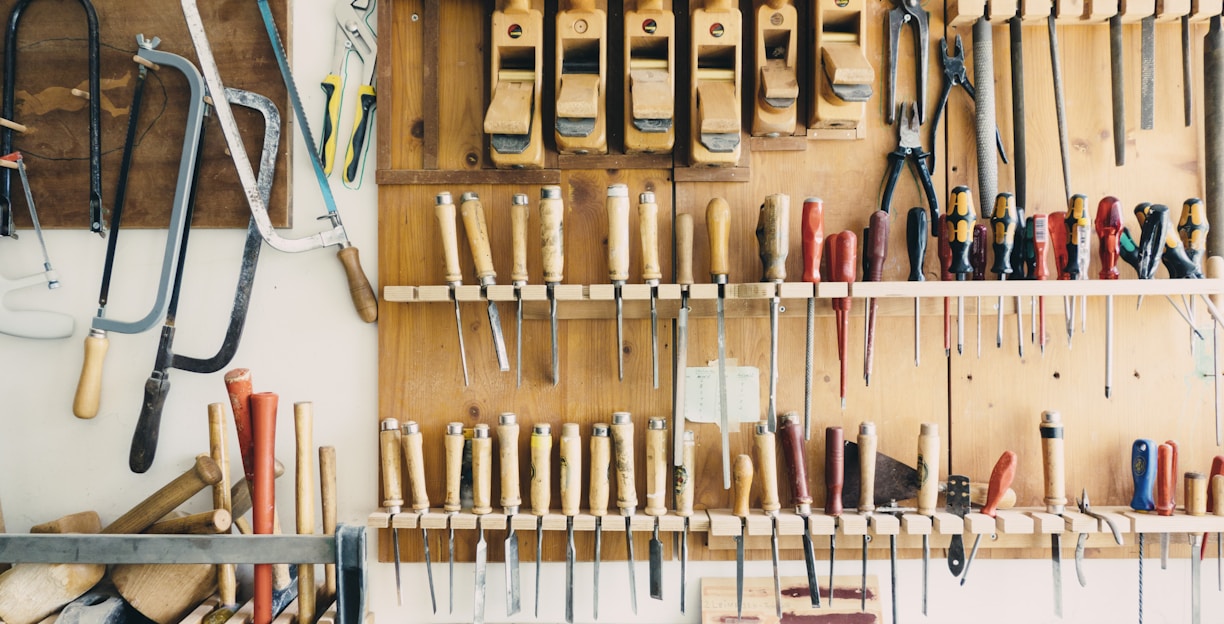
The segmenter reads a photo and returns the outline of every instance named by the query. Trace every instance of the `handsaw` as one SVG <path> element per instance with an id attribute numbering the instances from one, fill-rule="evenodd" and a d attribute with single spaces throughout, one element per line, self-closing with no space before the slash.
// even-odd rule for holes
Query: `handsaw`
<path id="1" fill-rule="evenodd" d="M 275 232 L 267 213 L 267 204 L 261 196 L 238 126 L 228 102 L 221 98 L 214 102 L 215 110 L 254 218 L 264 240 L 278 250 L 295 253 L 333 245 L 339 247 L 338 257 L 344 267 L 352 300 L 359 315 L 366 322 L 377 321 L 377 302 L 372 289 L 361 268 L 357 249 L 349 240 L 317 152 L 313 148 L 315 143 L 290 70 L 284 48 L 277 32 L 266 0 L 260 0 L 259 7 L 269 33 L 272 46 L 294 110 L 297 125 L 310 149 L 305 150 L 316 176 L 327 212 L 324 216 L 331 224 L 331 229 L 298 239 L 285 238 Z M 224 86 L 195 0 L 182 0 L 183 12 L 209 92 L 224 93 Z"/>
<path id="2" fill-rule="evenodd" d="M 877 506 L 890 505 L 894 502 L 917 498 L 919 487 L 918 471 L 914 468 L 882 453 L 876 453 L 876 474 L 874 497 Z M 844 485 L 842 491 L 843 506 L 849 508 L 859 508 L 861 472 L 859 450 L 856 442 L 846 441 L 844 449 Z M 983 505 L 987 494 L 988 484 L 975 482 L 970 484 L 972 504 Z M 1009 488 L 999 505 L 1002 510 L 1015 506 L 1016 494 Z M 939 488 L 942 493 L 946 488 L 946 483 L 940 483 Z"/>

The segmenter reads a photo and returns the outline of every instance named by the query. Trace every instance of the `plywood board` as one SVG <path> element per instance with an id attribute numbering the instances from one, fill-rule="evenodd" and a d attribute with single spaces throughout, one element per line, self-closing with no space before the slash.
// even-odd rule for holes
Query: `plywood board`
<path id="1" fill-rule="evenodd" d="M 771 577 L 748 577 L 744 579 L 743 610 L 742 621 L 752 621 L 764 624 L 783 624 L 818 621 L 825 622 L 849 621 L 866 623 L 884 623 L 883 602 L 880 596 L 877 576 L 868 574 L 866 610 L 860 608 L 862 578 L 858 576 L 837 576 L 833 590 L 836 600 L 831 607 L 828 603 L 830 587 L 828 576 L 817 576 L 817 582 L 821 590 L 822 608 L 812 608 L 806 577 L 781 577 L 782 617 L 777 617 Z M 701 581 L 701 620 L 703 624 L 719 624 L 736 620 L 737 593 L 735 578 L 703 577 Z"/>

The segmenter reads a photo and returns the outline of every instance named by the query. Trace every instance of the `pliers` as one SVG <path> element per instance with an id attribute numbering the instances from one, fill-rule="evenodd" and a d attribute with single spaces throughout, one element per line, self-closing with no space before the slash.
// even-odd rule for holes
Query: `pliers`
<path id="1" fill-rule="evenodd" d="M 889 213 L 892 196 L 899 176 L 907 160 L 915 168 L 921 185 L 927 197 L 931 215 L 931 224 L 937 223 L 940 212 L 938 198 L 926 162 L 930 154 L 922 151 L 918 104 L 910 104 L 910 114 L 906 115 L 906 106 L 903 102 L 899 127 L 899 147 L 888 155 L 889 165 L 886 175 L 886 181 L 879 209 Z M 931 228 L 932 235 L 937 234 L 937 228 Z"/>
<path id="2" fill-rule="evenodd" d="M 1079 512 L 1106 523 L 1110 529 L 1117 544 L 1122 545 L 1122 540 L 1119 529 L 1111 518 L 1092 511 L 1086 489 L 1082 489 L 1081 497 L 1076 500 Z M 1078 539 L 1075 554 L 1077 576 L 1081 586 L 1086 586 L 1086 579 L 1082 570 L 1082 564 L 1084 555 L 1085 545 L 1088 535 L 1087 533 L 1081 533 Z"/>
<path id="3" fill-rule="evenodd" d="M 345 156 L 343 178 L 345 183 L 352 184 L 360 172 L 359 159 L 368 135 L 371 114 L 376 102 L 374 79 L 377 50 L 377 37 L 371 25 L 376 0 L 337 0 L 334 11 L 337 28 L 331 71 L 320 84 L 326 98 L 326 110 L 319 153 L 326 175 L 332 172 L 336 149 L 336 131 L 339 121 L 345 76 L 350 54 L 356 55 L 362 66 L 358 96 L 359 103 Z"/>
<path id="4" fill-rule="evenodd" d="M 929 62 L 929 13 L 921 8 L 920 0 L 894 0 L 896 6 L 888 12 L 888 38 L 889 72 L 886 83 L 888 98 L 886 112 L 886 122 L 891 125 L 895 121 L 896 99 L 896 72 L 900 31 L 907 23 L 915 25 L 914 39 L 917 77 L 917 92 L 916 96 L 919 124 L 925 121 L 926 88 Z"/>
<path id="5" fill-rule="evenodd" d="M 954 40 L 954 52 L 951 56 L 947 53 L 946 38 L 941 38 L 939 48 L 944 77 L 944 83 L 934 113 L 931 134 L 933 144 L 936 138 L 938 126 L 952 89 L 957 86 L 961 86 L 976 104 L 976 91 L 969 79 L 965 65 L 964 51 L 961 38 L 958 34 Z M 1009 163 L 998 128 L 996 127 L 995 131 L 997 148 L 1004 164 Z M 930 167 L 935 167 L 935 156 L 932 152 Z"/>

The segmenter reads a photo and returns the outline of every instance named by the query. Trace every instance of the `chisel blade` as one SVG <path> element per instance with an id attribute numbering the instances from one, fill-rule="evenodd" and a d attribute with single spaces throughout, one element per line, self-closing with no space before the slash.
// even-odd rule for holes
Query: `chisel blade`
<path id="1" fill-rule="evenodd" d="M 778 376 L 778 322 L 780 302 L 780 298 L 775 296 L 770 302 L 770 371 L 767 422 L 768 431 L 775 432 L 777 428 L 777 412 L 776 403 Z"/>
<path id="2" fill-rule="evenodd" d="M 775 604 L 777 617 L 781 620 L 782 616 L 782 609 L 781 592 L 779 570 L 779 550 L 777 526 L 777 519 L 775 515 L 773 519 L 773 530 L 771 536 L 771 549 Z"/>
<path id="3" fill-rule="evenodd" d="M 458 344 L 465 387 L 470 385 L 463 334 L 463 328 L 460 309 L 458 300 L 454 296 L 453 288 L 451 297 L 454 304 L 454 310 L 458 340 Z"/>
<path id="4" fill-rule="evenodd" d="M 523 306 L 521 296 L 521 288 L 515 288 L 516 306 L 516 387 L 521 387 L 522 383 L 522 338 Z"/>
<path id="5" fill-rule="evenodd" d="M 809 297 L 807 303 L 805 357 L 804 408 L 804 440 L 810 440 L 811 431 L 812 382 L 814 363 L 813 355 L 814 349 L 815 319 L 815 297 Z"/>
<path id="6" fill-rule="evenodd" d="M 616 326 L 617 348 L 618 380 L 623 382 L 624 372 L 624 360 L 623 356 L 624 352 L 623 325 L 623 302 L 621 289 L 621 285 L 615 285 L 615 306 Z"/>
<path id="7" fill-rule="evenodd" d="M 657 517 L 654 529 L 649 545 L 649 584 L 650 598 L 658 600 L 663 600 L 662 575 L 663 544 L 659 538 L 659 526 Z"/>
<path id="8" fill-rule="evenodd" d="M 688 542 L 689 520 L 686 516 L 680 544 L 680 607 L 681 613 L 685 613 L 686 609 L 686 596 L 687 588 L 686 577 L 688 554 Z"/>
<path id="9" fill-rule="evenodd" d="M 673 466 L 682 466 L 684 438 L 686 373 L 687 369 L 688 298 L 687 291 L 683 291 L 681 297 L 681 304 L 677 315 L 676 328 L 675 358 L 673 376 Z"/>
<path id="10" fill-rule="evenodd" d="M 742 533 L 734 537 L 736 545 L 737 558 L 736 567 L 736 584 L 737 592 L 736 596 L 737 614 L 737 621 L 742 620 L 743 602 L 744 572 L 743 568 L 744 564 L 744 538 Z"/>
<path id="11" fill-rule="evenodd" d="M 521 597 L 519 551 L 519 540 L 512 524 L 512 515 L 506 518 L 507 536 L 504 542 L 505 562 L 505 571 L 506 577 L 505 584 L 507 591 L 507 615 L 517 614 L 521 609 Z"/>
<path id="12" fill-rule="evenodd" d="M 428 534 L 426 529 L 422 528 L 423 551 L 428 583 L 429 592 L 431 601 L 431 605 L 433 613 L 437 613 L 436 601 L 432 571 L 432 566 Z"/>
<path id="13" fill-rule="evenodd" d="M 598 620 L 599 614 L 600 565 L 601 559 L 602 533 L 602 516 L 596 516 L 595 521 L 593 567 L 593 591 L 592 595 L 593 607 L 593 619 Z"/>
<path id="14" fill-rule="evenodd" d="M 448 612 L 453 614 L 454 606 L 454 562 L 455 558 L 454 543 L 454 535 L 453 518 L 448 518 L 448 585 L 449 589 L 448 594 Z"/>
<path id="15" fill-rule="evenodd" d="M 731 466 L 729 442 L 729 429 L 728 400 L 726 362 L 725 308 L 724 297 L 724 285 L 719 283 L 719 295 L 717 299 L 717 340 L 719 384 L 719 408 L 722 445 L 721 449 L 724 489 L 731 489 Z"/>
<path id="16" fill-rule="evenodd" d="M 510 370 L 508 356 L 503 334 L 498 310 L 495 301 L 490 299 L 487 304 L 487 314 L 491 329 L 495 353 L 500 371 L 505 372 Z"/>
<path id="17" fill-rule="evenodd" d="M 392 528 L 393 555 L 395 563 L 394 569 L 397 595 L 397 606 L 403 606 L 403 595 L 401 579 L 400 549 L 398 531 L 397 529 Z M 392 520 L 395 518 L 392 515 Z"/>
<path id="18" fill-rule="evenodd" d="M 1190 556 L 1191 574 L 1191 620 L 1192 624 L 1199 624 L 1201 621 L 1201 589 L 1200 585 L 1201 563 L 1200 550 L 1202 535 L 1198 533 L 1190 534 L 1191 548 Z"/>
<path id="19" fill-rule="evenodd" d="M 819 587 L 816 575 L 814 545 L 811 539 L 809 529 L 809 520 L 806 516 L 804 519 L 805 527 L 805 532 L 802 539 L 803 545 L 804 557 L 810 601 L 813 607 L 821 607 Z"/>
<path id="20" fill-rule="evenodd" d="M 1062 588 L 1061 565 L 1061 536 L 1057 533 L 1051 534 L 1051 552 L 1053 587 L 1053 593 L 1054 613 L 1056 617 L 1062 618 Z"/>
<path id="21" fill-rule="evenodd" d="M 636 581 L 634 550 L 631 527 L 631 516 L 626 515 L 625 518 L 625 535 L 627 555 L 627 561 L 629 577 L 629 586 L 630 602 L 632 611 L 636 616 L 637 612 Z"/>
<path id="22" fill-rule="evenodd" d="M 535 571 L 536 575 L 535 604 L 535 617 L 538 618 L 540 602 L 540 596 L 541 584 L 540 580 L 541 576 L 542 544 L 542 526 L 543 516 L 537 516 L 536 539 L 536 554 Z"/>
<path id="23" fill-rule="evenodd" d="M 653 377 L 653 389 L 658 389 L 659 385 L 658 328 L 657 299 L 657 286 L 652 286 L 651 291 L 650 307 L 651 325 L 652 371 Z"/>
<path id="24" fill-rule="evenodd" d="M 552 377 L 554 386 L 559 385 L 558 330 L 557 303 L 555 296 L 555 284 L 548 284 L 547 289 L 549 301 L 550 313 L 551 350 L 552 364 Z"/>
<path id="25" fill-rule="evenodd" d="M 477 517 L 478 540 L 476 546 L 474 567 L 475 571 L 473 617 L 474 624 L 483 624 L 485 616 L 487 551 L 487 544 L 484 537 L 484 533 L 480 518 Z"/>
<path id="26" fill-rule="evenodd" d="M 565 575 L 566 579 L 565 596 L 565 620 L 567 624 L 572 624 L 574 620 L 573 613 L 574 595 L 574 573 L 575 549 L 573 535 L 573 516 L 567 516 L 566 566 Z"/>
<path id="27" fill-rule="evenodd" d="M 1122 18 L 1119 14 L 1109 18 L 1109 34 L 1111 81 L 1112 127 L 1115 160 L 1115 166 L 1121 166 L 1125 164 L 1126 123 L 1125 116 L 1125 99 L 1122 30 Z"/>

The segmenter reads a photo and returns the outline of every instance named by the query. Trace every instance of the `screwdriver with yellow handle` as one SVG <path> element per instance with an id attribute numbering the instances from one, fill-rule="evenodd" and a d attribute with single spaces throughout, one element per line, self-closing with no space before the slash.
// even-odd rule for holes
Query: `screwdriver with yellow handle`
<path id="1" fill-rule="evenodd" d="M 972 233 L 977 217 L 970 190 L 967 186 L 957 186 L 952 191 L 947 212 L 946 226 L 949 247 L 952 253 L 949 271 L 956 276 L 957 281 L 966 281 L 973 270 L 970 261 L 970 250 L 972 239 Z M 963 318 L 964 314 L 963 297 L 958 297 L 957 306 L 957 354 L 963 354 L 964 332 Z"/>
<path id="2" fill-rule="evenodd" d="M 1178 221 L 1177 232 L 1188 259 L 1194 266 L 1198 274 L 1204 274 L 1204 265 L 1206 245 L 1206 236 L 1210 227 L 1206 218 L 1204 202 L 1197 198 L 1189 198 L 1183 204 L 1182 211 Z M 1190 298 L 1187 303 L 1187 313 L 1191 320 L 1195 320 L 1195 312 L 1194 299 Z M 1191 330 L 1190 335 L 1191 354 L 1195 349 L 1195 332 Z"/>

